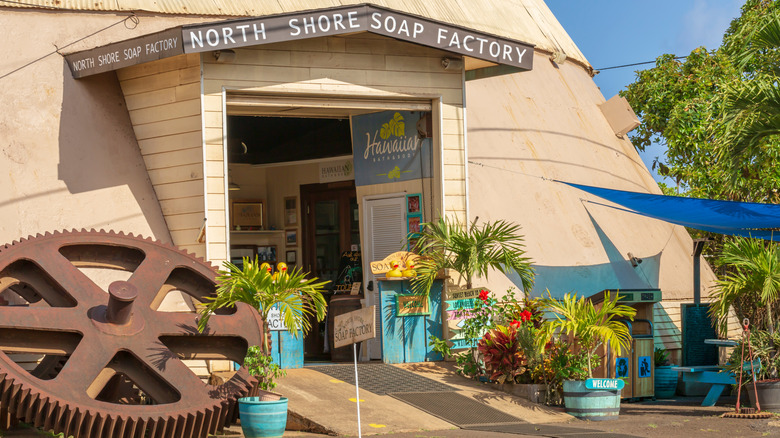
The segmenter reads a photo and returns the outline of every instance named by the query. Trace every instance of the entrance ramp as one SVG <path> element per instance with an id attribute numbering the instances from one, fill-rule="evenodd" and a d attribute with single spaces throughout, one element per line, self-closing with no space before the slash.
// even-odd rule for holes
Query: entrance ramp
<path id="1" fill-rule="evenodd" d="M 405 393 L 428 393 L 432 395 L 439 392 L 444 399 L 461 397 L 469 403 L 474 402 L 493 408 L 507 415 L 502 421 L 516 421 L 522 423 L 561 423 L 571 421 L 573 417 L 561 412 L 504 393 L 456 374 L 453 365 L 445 362 L 431 362 L 414 364 L 390 365 L 379 363 L 359 363 L 358 380 L 360 384 L 360 407 L 362 431 L 364 435 L 455 429 L 456 425 L 401 400 Z M 307 430 L 338 435 L 358 435 L 353 365 L 322 365 L 287 370 L 287 376 L 278 380 L 279 386 L 274 390 L 289 398 L 288 406 L 291 414 Z"/>

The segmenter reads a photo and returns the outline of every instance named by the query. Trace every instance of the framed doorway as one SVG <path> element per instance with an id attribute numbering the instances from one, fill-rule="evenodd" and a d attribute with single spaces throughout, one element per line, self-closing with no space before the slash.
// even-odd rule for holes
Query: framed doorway
<path id="1" fill-rule="evenodd" d="M 302 263 L 303 269 L 310 272 L 313 277 L 331 281 L 326 298 L 328 302 L 333 295 L 333 287 L 338 279 L 341 259 L 343 253 L 360 247 L 360 232 L 358 206 L 354 180 L 333 183 L 301 185 L 302 231 Z M 304 340 L 304 360 L 329 360 L 332 346 L 328 345 L 327 336 L 327 321 L 317 322 L 312 317 L 312 329 Z"/>

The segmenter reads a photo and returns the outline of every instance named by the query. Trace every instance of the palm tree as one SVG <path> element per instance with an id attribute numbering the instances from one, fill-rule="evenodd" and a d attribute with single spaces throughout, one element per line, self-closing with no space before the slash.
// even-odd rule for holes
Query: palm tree
<path id="1" fill-rule="evenodd" d="M 409 236 L 418 238 L 413 249 L 420 256 L 415 265 L 417 275 L 412 281 L 412 290 L 416 293 L 427 294 L 430 290 L 434 280 L 442 270 L 450 269 L 456 271 L 465 282 L 467 288 L 472 288 L 472 283 L 475 278 L 487 278 L 490 269 L 495 269 L 505 274 L 514 271 L 519 275 L 524 290 L 529 291 L 533 286 L 534 272 L 529 258 L 524 257 L 525 252 L 523 236 L 519 234 L 520 226 L 501 220 L 477 225 L 477 217 L 470 225 L 465 226 L 458 221 L 440 217 L 438 221 L 423 224 L 422 231 L 419 236 Z"/>
<path id="2" fill-rule="evenodd" d="M 710 314 L 717 319 L 720 331 L 726 334 L 729 315 L 732 307 L 740 320 L 748 316 L 752 326 L 774 333 L 774 317 L 778 309 L 778 299 L 780 295 L 780 251 L 777 244 L 756 239 L 737 237 L 725 244 L 719 261 L 730 269 L 716 284 Z M 766 314 L 764 318 L 759 316 Z"/>
<path id="3" fill-rule="evenodd" d="M 548 297 L 541 300 L 541 309 L 553 313 L 555 319 L 550 319 L 547 324 L 548 336 L 558 330 L 572 341 L 578 342 L 587 353 L 588 375 L 593 378 L 591 358 L 601 344 L 607 343 L 611 346 L 616 354 L 620 355 L 624 349 L 630 350 L 631 336 L 627 325 L 617 319 L 628 319 L 632 320 L 636 313 L 635 309 L 626 305 L 617 304 L 618 298 L 616 294 L 613 300 L 608 292 L 603 302 L 599 308 L 584 296 L 577 299 L 576 294 L 566 294 L 562 301 L 553 298 L 548 290 Z"/>
<path id="4" fill-rule="evenodd" d="M 263 322 L 264 333 L 269 334 L 268 316 L 273 308 L 277 307 L 288 331 L 296 338 L 301 331 L 305 335 L 312 328 L 308 317 L 315 314 L 318 321 L 324 320 L 327 305 L 322 293 L 328 281 L 318 283 L 317 278 L 306 279 L 307 274 L 302 272 L 300 268 L 294 268 L 289 274 L 279 273 L 273 277 L 266 269 L 262 269 L 256 256 L 255 259 L 244 258 L 242 268 L 225 261 L 226 270 L 220 272 L 216 296 L 207 298 L 207 304 L 201 309 L 198 327 L 201 332 L 207 327 L 209 318 L 217 309 L 233 306 L 240 302 L 252 306 L 259 314 Z M 270 338 L 266 335 L 261 346 L 262 355 L 270 356 L 271 352 Z"/>
<path id="5" fill-rule="evenodd" d="M 735 57 L 736 64 L 743 72 L 743 78 L 726 89 L 725 100 L 725 113 L 722 126 L 721 149 L 720 154 L 736 161 L 741 157 L 755 156 L 758 148 L 762 147 L 762 140 L 773 135 L 780 134 L 780 66 L 777 62 L 777 49 L 780 45 L 780 14 L 766 14 L 766 22 L 746 37 Z M 766 62 L 761 62 L 760 69 L 755 68 L 761 58 L 767 58 Z M 774 56 L 774 63 L 770 58 Z"/>

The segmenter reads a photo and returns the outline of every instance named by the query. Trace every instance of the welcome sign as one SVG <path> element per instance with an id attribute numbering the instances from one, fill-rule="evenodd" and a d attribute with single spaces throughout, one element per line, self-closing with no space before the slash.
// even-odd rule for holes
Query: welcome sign
<path id="1" fill-rule="evenodd" d="M 431 138 L 419 138 L 416 127 L 417 123 L 425 113 L 408 111 L 386 111 L 352 117 L 353 160 L 355 168 L 355 181 L 358 186 L 404 181 L 431 177 Z"/>

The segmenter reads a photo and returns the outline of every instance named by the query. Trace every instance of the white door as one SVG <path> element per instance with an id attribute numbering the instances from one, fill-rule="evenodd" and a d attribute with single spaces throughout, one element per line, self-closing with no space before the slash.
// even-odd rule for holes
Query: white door
<path id="1" fill-rule="evenodd" d="M 365 342 L 367 349 L 367 359 L 382 359 L 381 340 L 383 322 L 381 316 L 381 306 L 378 287 L 376 280 L 370 269 L 369 262 L 382 260 L 390 254 L 406 248 L 405 196 L 401 195 L 386 198 L 366 200 L 364 204 L 365 244 L 363 260 L 364 286 L 367 306 L 376 305 L 377 337 Z M 368 290 L 369 286 L 373 290 Z"/>

